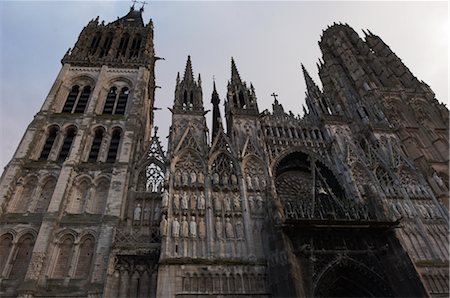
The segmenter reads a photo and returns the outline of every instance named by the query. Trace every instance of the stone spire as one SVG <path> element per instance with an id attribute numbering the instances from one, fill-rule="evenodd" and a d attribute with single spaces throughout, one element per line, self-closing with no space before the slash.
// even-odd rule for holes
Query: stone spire
<path id="1" fill-rule="evenodd" d="M 231 82 L 233 83 L 237 83 L 237 82 L 241 83 L 241 79 L 238 71 L 233 57 L 231 59 Z"/>
<path id="2" fill-rule="evenodd" d="M 213 90 L 211 99 L 211 103 L 213 104 L 212 127 L 212 140 L 214 140 L 222 123 L 219 106 L 220 102 L 220 99 L 218 94 L 216 88 L 215 82 L 213 82 Z"/>
<path id="3" fill-rule="evenodd" d="M 188 81 L 194 81 L 194 77 L 193 72 L 191 59 L 190 54 L 187 59 L 184 75 L 183 80 Z"/>
<path id="4" fill-rule="evenodd" d="M 185 69 L 184 75 L 182 80 L 180 82 L 180 77 L 178 73 L 175 93 L 174 106 L 174 111 L 180 111 L 178 110 L 188 111 L 204 112 L 202 97 L 201 78 L 200 74 L 197 81 L 195 81 L 193 71 L 192 64 L 190 56 L 188 56 Z"/>

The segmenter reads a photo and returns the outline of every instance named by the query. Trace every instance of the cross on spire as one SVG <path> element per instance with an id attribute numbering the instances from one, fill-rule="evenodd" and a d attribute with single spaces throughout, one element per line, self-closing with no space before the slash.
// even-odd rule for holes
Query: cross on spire
<path id="1" fill-rule="evenodd" d="M 142 4 L 141 10 L 143 10 L 145 5 L 149 3 L 145 1 L 131 0 L 133 3 L 132 8 L 134 9 L 136 3 L 138 3 Z"/>
<path id="2" fill-rule="evenodd" d="M 274 99 L 276 102 L 277 100 L 278 94 L 275 94 L 274 92 L 270 95 L 275 98 Z"/>

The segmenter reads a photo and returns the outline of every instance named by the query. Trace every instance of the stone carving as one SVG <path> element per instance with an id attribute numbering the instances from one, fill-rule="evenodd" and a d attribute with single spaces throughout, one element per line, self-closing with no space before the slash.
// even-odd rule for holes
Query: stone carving
<path id="1" fill-rule="evenodd" d="M 178 238 L 180 234 L 180 225 L 177 218 L 174 218 L 174 221 L 172 223 L 172 236 L 176 238 Z"/>
<path id="2" fill-rule="evenodd" d="M 186 216 L 184 216 L 182 217 L 181 228 L 181 237 L 188 237 L 189 235 L 189 225 L 186 219 Z"/>
<path id="3" fill-rule="evenodd" d="M 198 234 L 200 238 L 205 238 L 206 236 L 206 227 L 203 217 L 200 217 L 200 219 L 198 227 Z"/>
<path id="4" fill-rule="evenodd" d="M 259 178 L 256 176 L 254 177 L 253 178 L 253 186 L 255 190 L 259 190 L 260 188 Z"/>
<path id="5" fill-rule="evenodd" d="M 159 206 L 160 205 L 156 205 L 156 206 L 154 210 L 153 219 L 155 221 L 159 221 L 159 219 L 161 214 L 161 210 Z"/>
<path id="6" fill-rule="evenodd" d="M 187 210 L 188 208 L 188 196 L 186 192 L 183 192 L 181 199 L 181 209 L 183 210 Z"/>
<path id="7" fill-rule="evenodd" d="M 163 208 L 164 208 L 168 207 L 169 197 L 168 191 L 166 191 L 168 190 L 164 191 L 162 198 L 161 204 Z"/>
<path id="8" fill-rule="evenodd" d="M 231 223 L 230 218 L 227 217 L 226 219 L 225 230 L 227 238 L 234 238 L 234 234 L 233 227 Z"/>
<path id="9" fill-rule="evenodd" d="M 181 175 L 180 171 L 176 171 L 175 174 L 174 185 L 177 187 L 181 186 Z"/>
<path id="10" fill-rule="evenodd" d="M 139 221 L 141 218 L 142 209 L 140 204 L 137 204 L 137 205 L 134 210 L 134 213 L 133 218 L 135 221 Z"/>
<path id="11" fill-rule="evenodd" d="M 239 219 L 238 218 L 235 224 L 236 230 L 236 238 L 240 240 L 244 239 L 244 230 L 242 221 Z"/>
<path id="12" fill-rule="evenodd" d="M 190 208 L 191 210 L 195 210 L 197 205 L 197 196 L 194 192 L 194 195 L 193 193 L 190 199 Z"/>
<path id="13" fill-rule="evenodd" d="M 189 185 L 189 175 L 187 171 L 183 171 L 182 176 L 182 186 L 186 187 L 187 186 Z"/>
<path id="14" fill-rule="evenodd" d="M 204 176 L 203 172 L 200 171 L 198 175 L 198 179 L 197 179 L 199 184 L 203 185 L 205 183 Z"/>
<path id="15" fill-rule="evenodd" d="M 180 198 L 178 193 L 175 193 L 173 197 L 173 207 L 175 211 L 179 211 L 180 209 Z"/>
<path id="16" fill-rule="evenodd" d="M 190 175 L 191 181 L 191 186 L 193 186 L 197 181 L 197 176 L 195 171 L 191 171 Z"/>
<path id="17" fill-rule="evenodd" d="M 220 181 L 219 175 L 217 172 L 213 174 L 213 185 L 219 185 Z"/>
<path id="18" fill-rule="evenodd" d="M 143 215 L 143 219 L 144 221 L 148 221 L 150 218 L 150 208 L 146 207 L 145 209 L 144 207 Z"/>
<path id="19" fill-rule="evenodd" d="M 241 207 L 240 198 L 238 194 L 234 194 L 233 197 L 233 209 L 236 210 L 236 211 L 241 209 Z"/>
<path id="20" fill-rule="evenodd" d="M 237 178 L 236 175 L 232 174 L 231 176 L 231 180 L 232 186 L 237 186 L 238 184 Z"/>
<path id="21" fill-rule="evenodd" d="M 221 239 L 223 238 L 222 229 L 223 231 L 222 227 L 222 223 L 220 217 L 216 217 L 215 230 L 216 235 L 217 239 Z"/>
<path id="22" fill-rule="evenodd" d="M 163 213 L 162 218 L 160 222 L 160 232 L 161 236 L 165 237 L 166 235 L 167 237 L 167 227 L 168 223 L 165 215 Z"/>
<path id="23" fill-rule="evenodd" d="M 214 207 L 215 211 L 221 211 L 222 208 L 221 201 L 219 194 L 216 194 L 214 197 Z"/>
<path id="24" fill-rule="evenodd" d="M 230 200 L 229 195 L 225 195 L 224 200 L 224 208 L 226 212 L 232 211 L 231 210 L 231 204 Z"/>
<path id="25" fill-rule="evenodd" d="M 202 191 L 198 197 L 198 202 L 197 206 L 199 210 L 204 210 L 205 208 L 205 197 Z"/>
<path id="26" fill-rule="evenodd" d="M 197 238 L 197 224 L 195 220 L 195 217 L 193 216 L 192 215 L 191 220 L 189 224 L 189 230 L 190 236 L 195 238 L 196 236 Z"/>
<path id="27" fill-rule="evenodd" d="M 250 190 L 253 190 L 252 178 L 249 176 L 247 176 L 246 179 L 247 184 L 247 188 Z"/>

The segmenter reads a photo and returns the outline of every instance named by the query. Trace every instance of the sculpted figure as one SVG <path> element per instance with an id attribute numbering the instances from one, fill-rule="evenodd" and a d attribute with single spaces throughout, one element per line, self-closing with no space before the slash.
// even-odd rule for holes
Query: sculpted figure
<path id="1" fill-rule="evenodd" d="M 240 239 L 244 239 L 244 233 L 243 224 L 241 220 L 239 218 L 236 222 L 235 226 L 236 228 L 236 235 L 237 239 L 242 240 Z"/>
<path id="2" fill-rule="evenodd" d="M 267 184 L 265 178 L 266 177 L 262 177 L 260 182 L 262 190 L 263 189 L 265 189 Z"/>
<path id="3" fill-rule="evenodd" d="M 181 209 L 184 210 L 188 209 L 188 196 L 186 192 L 183 192 L 181 200 Z"/>
<path id="4" fill-rule="evenodd" d="M 160 207 L 158 206 L 160 205 L 156 205 L 155 209 L 154 210 L 153 219 L 154 221 L 158 221 L 160 217 L 161 211 Z"/>
<path id="5" fill-rule="evenodd" d="M 191 210 L 195 210 L 196 209 L 197 201 L 197 196 L 194 192 L 194 195 L 193 193 L 190 199 L 190 208 Z"/>
<path id="6" fill-rule="evenodd" d="M 164 191 L 162 198 L 162 203 L 161 203 L 163 208 L 167 207 L 168 205 L 169 197 L 167 189 L 166 191 Z"/>
<path id="7" fill-rule="evenodd" d="M 196 236 L 197 238 L 197 224 L 195 220 L 195 217 L 193 216 L 192 215 L 191 220 L 189 224 L 189 228 L 190 236 L 195 238 Z"/>
<path id="8" fill-rule="evenodd" d="M 222 181 L 224 186 L 228 186 L 229 184 L 229 178 L 227 174 L 223 174 Z"/>
<path id="9" fill-rule="evenodd" d="M 191 171 L 190 175 L 191 181 L 191 186 L 193 186 L 197 181 L 197 176 L 195 171 Z"/>
<path id="10" fill-rule="evenodd" d="M 200 220 L 198 230 L 198 234 L 200 238 L 205 238 L 206 234 L 206 228 L 205 223 L 203 217 L 200 217 Z"/>
<path id="11" fill-rule="evenodd" d="M 219 185 L 219 175 L 218 173 L 214 173 L 213 176 L 213 185 Z"/>
<path id="12" fill-rule="evenodd" d="M 182 176 L 182 185 L 184 186 L 188 186 L 189 184 L 189 175 L 187 171 L 183 171 Z"/>
<path id="13" fill-rule="evenodd" d="M 204 210 L 205 208 L 205 197 L 202 191 L 198 197 L 198 202 L 197 206 L 199 210 Z"/>
<path id="14" fill-rule="evenodd" d="M 233 227 L 231 223 L 230 218 L 227 217 L 226 219 L 225 230 L 227 238 L 234 238 L 234 234 Z"/>
<path id="15" fill-rule="evenodd" d="M 253 176 L 253 186 L 255 190 L 259 190 L 260 188 L 259 179 L 256 175 L 254 178 Z"/>
<path id="16" fill-rule="evenodd" d="M 177 187 L 181 186 L 181 175 L 180 171 L 176 171 L 175 175 L 175 179 L 174 183 L 176 187 L 177 185 Z"/>
<path id="17" fill-rule="evenodd" d="M 218 194 L 216 194 L 214 198 L 214 209 L 217 211 L 221 211 L 221 202 L 220 198 Z"/>
<path id="18" fill-rule="evenodd" d="M 238 184 L 237 178 L 236 175 L 232 174 L 231 177 L 231 182 L 233 186 L 237 186 Z"/>
<path id="19" fill-rule="evenodd" d="M 261 211 L 262 210 L 263 200 L 260 194 L 258 193 L 256 196 L 256 206 L 259 211 Z"/>
<path id="20" fill-rule="evenodd" d="M 173 206 L 175 210 L 176 211 L 180 210 L 180 201 L 179 194 L 177 193 L 174 194 L 173 202 Z"/>
<path id="21" fill-rule="evenodd" d="M 188 237 L 189 235 L 189 225 L 187 221 L 186 220 L 186 216 L 184 216 L 182 217 L 181 228 L 181 237 Z"/>
<path id="22" fill-rule="evenodd" d="M 167 225 L 168 223 L 165 215 L 163 213 L 162 218 L 160 224 L 160 233 L 162 237 L 167 236 Z"/>
<path id="23" fill-rule="evenodd" d="M 203 172 L 199 172 L 198 176 L 198 180 L 197 178 L 199 184 L 204 184 L 205 180 L 203 179 L 205 178 Z"/>
<path id="24" fill-rule="evenodd" d="M 177 218 L 176 217 L 172 223 L 172 236 L 176 238 L 180 237 L 179 236 L 180 230 L 180 225 Z"/>
<path id="25" fill-rule="evenodd" d="M 231 204 L 230 199 L 228 195 L 225 195 L 224 201 L 224 205 L 225 211 L 231 211 Z"/>
<path id="26" fill-rule="evenodd" d="M 254 213 L 255 209 L 255 205 L 253 196 L 249 196 L 248 198 L 249 204 L 251 211 L 253 211 Z"/>
<path id="27" fill-rule="evenodd" d="M 217 239 L 221 239 L 223 238 L 222 235 L 222 224 L 220 218 L 221 217 L 216 217 L 215 230 Z"/>
<path id="28" fill-rule="evenodd" d="M 150 209 L 148 208 L 144 208 L 143 217 L 144 221 L 148 221 L 150 218 Z"/>
<path id="29" fill-rule="evenodd" d="M 141 219 L 141 217 L 142 209 L 140 204 L 137 204 L 137 205 L 134 210 L 134 214 L 133 219 L 136 221 Z"/>
<path id="30" fill-rule="evenodd" d="M 240 202 L 240 198 L 238 194 L 234 194 L 233 197 L 233 206 L 234 210 L 240 210 L 241 207 Z"/>
<path id="31" fill-rule="evenodd" d="M 247 184 L 247 188 L 251 190 L 253 190 L 252 180 L 250 176 L 247 176 L 246 178 Z"/>

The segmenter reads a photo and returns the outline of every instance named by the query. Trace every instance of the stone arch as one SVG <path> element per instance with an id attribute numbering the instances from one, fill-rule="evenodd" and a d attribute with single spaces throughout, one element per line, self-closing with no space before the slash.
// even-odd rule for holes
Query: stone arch
<path id="1" fill-rule="evenodd" d="M 318 276 L 314 289 L 314 297 L 394 297 L 392 290 L 385 279 L 380 275 L 365 265 L 349 258 L 341 258 L 328 265 Z"/>
<path id="2" fill-rule="evenodd" d="M 37 213 L 42 213 L 46 212 L 50 202 L 56 186 L 57 180 L 56 176 L 50 175 L 41 180 L 41 189 L 40 194 L 37 200 L 36 206 L 34 212 Z"/>
<path id="3" fill-rule="evenodd" d="M 110 183 L 110 179 L 106 177 L 102 176 L 95 179 L 93 187 L 93 192 L 90 197 L 89 203 L 87 207 L 87 211 L 94 214 L 103 214 L 105 210 L 109 189 Z"/>
<path id="4" fill-rule="evenodd" d="M 27 271 L 29 262 L 30 262 L 36 236 L 31 233 L 26 233 L 21 236 L 17 242 L 17 247 L 15 252 L 14 257 L 11 261 L 11 270 L 9 274 L 9 279 L 16 280 L 20 280 L 24 278 Z"/>
<path id="5" fill-rule="evenodd" d="M 66 208 L 66 212 L 76 214 L 82 213 L 86 207 L 86 203 L 89 201 L 90 191 L 92 183 L 92 178 L 87 175 L 81 175 L 75 179 L 69 201 Z"/>
<path id="6" fill-rule="evenodd" d="M 0 277 L 3 277 L 3 272 L 7 263 L 10 254 L 13 247 L 14 235 L 14 234 L 8 231 L 0 236 Z"/>
<path id="7" fill-rule="evenodd" d="M 208 166 L 209 171 L 213 186 L 227 187 L 231 184 L 234 179 L 232 176 L 239 177 L 241 176 L 239 164 L 237 160 L 227 151 L 223 150 L 218 150 L 220 151 L 214 153 L 209 159 Z"/>
<path id="8" fill-rule="evenodd" d="M 87 234 L 82 237 L 79 243 L 79 250 L 77 263 L 75 273 L 75 278 L 85 279 L 88 278 L 90 272 L 92 267 L 92 262 L 95 249 L 95 238 L 91 234 Z"/>
<path id="9" fill-rule="evenodd" d="M 245 158 L 242 163 L 242 168 L 241 170 L 244 176 L 245 182 L 248 190 L 263 191 L 266 187 L 268 185 L 267 180 L 268 179 L 266 167 L 265 168 L 264 163 L 261 159 L 254 155 L 250 155 Z"/>
<path id="10" fill-rule="evenodd" d="M 175 157 L 171 165 L 171 170 L 174 174 L 174 187 L 185 187 L 193 184 L 191 174 L 195 172 L 195 178 L 199 184 L 204 183 L 204 177 L 206 177 L 205 164 L 204 160 L 197 151 L 190 149 L 185 149 L 180 151 L 176 158 Z"/>
<path id="11" fill-rule="evenodd" d="M 33 198 L 35 192 L 38 185 L 38 176 L 31 174 L 19 180 L 19 186 L 16 190 L 16 194 L 17 198 L 16 199 L 14 211 L 20 213 L 27 212 L 29 206 Z"/>
<path id="12" fill-rule="evenodd" d="M 75 236 L 73 235 L 73 231 L 65 231 L 65 233 L 59 237 L 59 240 L 57 244 L 56 250 L 55 263 L 53 267 L 52 274 L 52 278 L 64 278 L 68 275 L 74 251 Z"/>
<path id="13" fill-rule="evenodd" d="M 136 189 L 139 191 L 143 191 L 160 192 L 164 190 L 165 176 L 166 168 L 164 163 L 160 160 L 154 157 L 150 157 L 144 164 L 140 166 L 137 170 L 138 175 L 136 175 L 135 180 Z"/>

